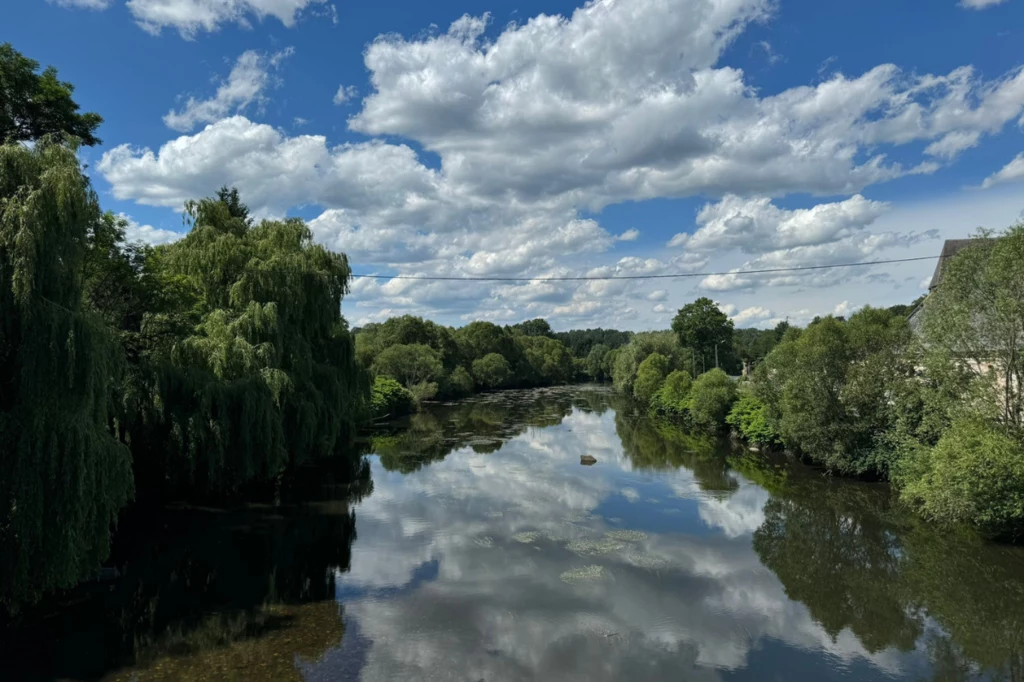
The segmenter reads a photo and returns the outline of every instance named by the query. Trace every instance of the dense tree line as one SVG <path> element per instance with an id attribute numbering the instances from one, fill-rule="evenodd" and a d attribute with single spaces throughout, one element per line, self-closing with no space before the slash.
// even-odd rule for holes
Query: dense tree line
<path id="1" fill-rule="evenodd" d="M 813 320 L 804 330 L 786 325 L 760 334 L 743 333 L 766 353 L 749 379 L 735 381 L 718 368 L 698 374 L 711 347 L 729 347 L 731 325 L 710 301 L 700 300 L 682 309 L 672 325 L 676 333 L 641 333 L 618 352 L 613 373 L 616 386 L 653 412 L 676 416 L 692 427 L 715 431 L 730 427 L 756 447 L 782 447 L 834 473 L 893 482 L 905 501 L 935 521 L 968 524 L 994 537 L 1018 539 L 1024 534 L 1024 392 L 1024 225 L 1018 225 L 997 236 L 987 232 L 945 264 L 941 285 L 926 299 L 887 309 L 866 307 L 847 319 L 830 316 Z M 913 330 L 907 315 L 917 309 L 919 334 Z"/>
<path id="2" fill-rule="evenodd" d="M 397 415 L 408 411 L 422 400 L 459 398 L 481 391 L 566 384 L 578 379 L 580 368 L 564 344 L 552 337 L 547 321 L 537 320 L 506 327 L 483 321 L 473 322 L 461 328 L 450 328 L 410 314 L 367 325 L 359 329 L 355 335 L 357 356 L 361 365 L 368 368 L 373 378 L 372 399 L 377 416 Z"/>
<path id="3" fill-rule="evenodd" d="M 109 552 L 111 526 L 127 502 L 160 503 L 169 497 L 220 498 L 252 485 L 269 483 L 308 460 L 350 453 L 345 445 L 368 410 L 368 380 L 356 361 L 355 344 L 339 309 L 351 275 L 346 258 L 313 243 L 311 232 L 301 219 L 254 222 L 235 190 L 223 189 L 214 197 L 185 205 L 189 231 L 179 242 L 154 248 L 125 242 L 125 221 L 103 211 L 76 154 L 79 144 L 96 144 L 97 114 L 78 114 L 71 87 L 6 45 L 0 47 L 0 78 L 4 103 L 0 112 L 0 352 L 0 603 L 12 608 L 47 591 L 70 587 L 93 573 Z"/>
<path id="4" fill-rule="evenodd" d="M 632 336 L 631 332 L 597 328 L 598 329 L 574 330 L 554 333 L 554 337 L 560 340 L 567 346 L 575 358 L 587 358 L 595 346 L 602 346 L 610 350 L 618 348 L 628 343 Z"/>
<path id="5" fill-rule="evenodd" d="M 254 483 L 271 481 L 305 461 L 343 453 L 366 408 L 366 386 L 340 306 L 350 275 L 345 257 L 313 244 L 311 233 L 301 220 L 253 222 L 231 191 L 185 207 L 192 228 L 180 242 L 155 248 L 125 244 L 123 221 L 102 212 L 71 146 L 45 137 L 33 146 L 7 145 L 0 148 L 0 336 L 0 455 L 5 474 L 0 483 L 0 582 L 3 602 L 16 603 L 55 588 L 69 587 L 96 569 L 109 550 L 110 525 L 133 494 L 139 503 L 159 502 L 171 496 L 222 497 Z"/>

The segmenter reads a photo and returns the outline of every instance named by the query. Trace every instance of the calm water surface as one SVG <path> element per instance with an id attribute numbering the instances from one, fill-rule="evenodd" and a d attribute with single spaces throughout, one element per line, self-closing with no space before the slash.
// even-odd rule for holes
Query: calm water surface
<path id="1" fill-rule="evenodd" d="M 813 470 L 760 457 L 633 415 L 631 406 L 599 386 L 502 393 L 430 409 L 368 442 L 369 479 L 318 471 L 295 485 L 281 505 L 226 512 L 191 509 L 168 513 L 163 529 L 117 549 L 119 577 L 95 583 L 42 614 L 6 627 L 1 679 L 220 680 L 582 680 L 1024 680 L 1024 550 L 987 545 L 966 534 L 935 530 L 898 509 L 883 486 L 828 480 Z M 580 466 L 584 453 L 597 457 L 597 465 Z"/>

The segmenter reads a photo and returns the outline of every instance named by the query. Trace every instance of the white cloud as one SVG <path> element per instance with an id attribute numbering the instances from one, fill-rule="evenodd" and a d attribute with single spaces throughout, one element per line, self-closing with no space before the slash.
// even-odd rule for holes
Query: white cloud
<path id="1" fill-rule="evenodd" d="M 846 300 L 844 300 L 835 306 L 832 312 L 834 316 L 841 316 L 845 317 L 852 314 L 863 306 L 853 304 Z"/>
<path id="2" fill-rule="evenodd" d="M 336 105 L 341 105 L 346 103 L 358 96 L 360 90 L 355 86 L 351 85 L 347 86 L 341 84 L 333 98 L 333 103 Z"/>
<path id="3" fill-rule="evenodd" d="M 752 306 L 730 316 L 737 327 L 742 327 L 749 326 L 753 323 L 759 322 L 773 317 L 773 313 L 771 310 L 761 306 Z"/>
<path id="4" fill-rule="evenodd" d="M 254 16 L 258 22 L 269 16 L 274 17 L 287 27 L 294 26 L 299 12 L 308 7 L 320 4 L 326 0 L 128 0 L 127 6 L 139 26 L 152 33 L 159 34 L 163 28 L 177 29 L 183 38 L 193 38 L 199 31 L 214 32 L 224 23 L 234 23 L 244 26 L 250 25 L 249 18 Z"/>
<path id="5" fill-rule="evenodd" d="M 867 200 L 859 194 L 841 202 L 817 205 L 809 209 L 786 210 L 776 207 L 768 197 L 746 199 L 730 195 L 715 204 L 706 204 L 697 215 L 698 230 L 691 235 L 676 235 L 670 244 L 685 245 L 689 250 L 706 252 L 727 249 L 738 249 L 747 253 L 762 253 L 768 250 L 814 245 L 833 242 L 863 230 L 888 209 L 887 203 Z"/>
<path id="6" fill-rule="evenodd" d="M 181 132 L 188 132 L 201 123 L 213 123 L 233 113 L 241 113 L 252 103 L 261 101 L 262 94 L 271 82 L 270 69 L 276 69 L 283 60 L 295 53 L 293 48 L 286 49 L 271 55 L 263 55 L 255 51 L 247 51 L 240 55 L 230 73 L 228 79 L 220 84 L 214 96 L 204 100 L 198 100 L 190 96 L 184 108 L 179 111 L 170 110 L 162 120 L 169 128 Z"/>
<path id="7" fill-rule="evenodd" d="M 619 241 L 634 241 L 640 236 L 640 232 L 635 228 L 631 228 L 620 234 L 616 239 Z"/>
<path id="8" fill-rule="evenodd" d="M 980 10 L 989 7 L 1001 4 L 1007 0 L 961 0 L 960 6 L 970 9 Z"/>
<path id="9" fill-rule="evenodd" d="M 130 242 L 141 241 L 154 246 L 171 243 L 183 237 L 184 233 L 158 228 L 148 225 L 141 225 L 132 218 L 123 213 L 117 215 L 126 222 L 125 231 L 126 240 Z"/>
<path id="10" fill-rule="evenodd" d="M 987 189 L 999 184 L 1007 182 L 1016 181 L 1024 178 L 1024 153 L 1019 153 L 1016 157 L 1000 170 L 986 178 L 982 184 L 982 187 Z"/>
<path id="11" fill-rule="evenodd" d="M 46 0 L 51 3 L 63 7 L 77 9 L 104 10 L 108 8 L 113 2 L 113 0 Z"/>
<path id="12" fill-rule="evenodd" d="M 668 297 L 668 291 L 661 289 L 663 290 L 656 290 L 652 292 L 646 296 L 646 300 L 651 301 L 665 301 Z"/>
<path id="13" fill-rule="evenodd" d="M 883 64 L 860 75 L 835 74 L 820 83 L 767 94 L 752 87 L 742 71 L 719 64 L 723 51 L 751 22 L 766 19 L 776 3 L 767 0 L 595 0 L 566 17 L 541 15 L 484 37 L 488 17 L 462 17 L 445 32 L 376 39 L 364 53 L 371 82 L 349 127 L 378 139 L 331 147 L 323 135 L 289 135 L 236 114 L 151 150 L 122 145 L 107 152 L 97 166 L 117 198 L 174 208 L 223 184 L 235 184 L 259 215 L 280 215 L 298 206 L 320 206 L 324 213 L 311 223 L 318 241 L 348 253 L 357 266 L 401 274 L 523 276 L 736 271 L 703 281 L 703 287 L 741 297 L 765 284 L 782 291 L 821 290 L 881 273 L 824 271 L 764 278 L 742 273 L 751 269 L 861 260 L 926 243 L 927 234 L 898 225 L 880 231 L 887 206 L 858 194 L 864 187 L 912 173 L 929 173 L 1019 117 L 1024 109 L 1024 73 L 1019 69 L 988 82 L 967 67 L 941 75 L 908 73 Z M 555 315 L 554 323 L 656 325 L 641 282 L 578 282 L 381 284 L 348 299 L 354 319 L 385 307 L 453 320 L 469 315 L 514 319 Z M 669 256 L 611 262 L 615 237 L 600 224 L 599 209 L 620 202 L 697 195 L 711 198 L 694 225 L 681 224 Z M 848 197 L 798 209 L 779 208 L 774 199 L 791 193 Z M 695 281 L 677 280 L 663 285 L 674 308 L 696 293 Z M 800 301 L 798 309 L 830 310 L 837 300 Z M 766 300 L 755 303 L 784 316 L 797 307 Z M 281 13 L 309 2 L 278 0 Z M 407 138 L 408 145 L 383 141 Z"/>

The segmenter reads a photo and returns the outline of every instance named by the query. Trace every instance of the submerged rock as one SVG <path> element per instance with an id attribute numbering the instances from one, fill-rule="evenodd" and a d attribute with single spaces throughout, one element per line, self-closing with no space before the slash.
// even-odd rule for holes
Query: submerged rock
<path id="1" fill-rule="evenodd" d="M 597 459 L 590 455 L 582 455 L 580 461 L 581 465 L 590 466 L 597 463 Z"/>

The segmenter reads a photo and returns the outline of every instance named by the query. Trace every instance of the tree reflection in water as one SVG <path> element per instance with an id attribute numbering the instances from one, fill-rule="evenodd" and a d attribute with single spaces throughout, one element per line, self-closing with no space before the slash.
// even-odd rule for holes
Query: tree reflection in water
<path id="1" fill-rule="evenodd" d="M 567 387 L 479 396 L 459 403 L 435 405 L 366 439 L 384 471 L 414 474 L 381 476 L 385 491 L 364 504 L 361 529 L 373 531 L 359 548 L 371 562 L 338 604 L 335 577 L 349 568 L 356 519 L 350 505 L 373 490 L 367 472 L 314 468 L 290 479 L 281 491 L 281 503 L 230 511 L 179 509 L 162 516 L 160 532 L 121 537 L 114 560 L 124 575 L 115 581 L 95 583 L 53 604 L 51 610 L 3 633 L 3 679 L 238 680 L 337 679 L 343 667 L 352 678 L 380 679 L 411 635 L 444 649 L 441 664 L 455 670 L 473 660 L 495 680 L 516 669 L 523 680 L 542 670 L 561 678 L 582 672 L 596 679 L 768 679 L 790 679 L 787 666 L 802 656 L 827 658 L 831 652 L 856 652 L 836 664 L 840 669 L 858 657 L 881 661 L 912 658 L 920 667 L 849 668 L 903 679 L 1024 681 L 1024 550 L 984 543 L 969 533 L 929 526 L 898 505 L 886 486 L 831 479 L 787 459 L 739 451 L 730 442 L 683 431 L 669 421 L 649 419 L 607 389 Z M 581 558 L 565 548 L 571 539 L 598 540 L 624 528 L 601 516 L 606 503 L 612 516 L 630 512 L 636 522 L 653 521 L 618 553 Z M 566 588 L 558 575 L 584 563 L 603 564 L 615 580 Z M 614 625 L 615 638 L 557 624 L 575 623 L 573 608 Z M 709 508 L 746 513 L 734 529 L 693 518 Z M 648 631 L 647 615 L 674 626 L 673 650 Z M 519 610 L 488 638 L 479 623 Z M 596 468 L 577 467 L 578 455 L 601 447 Z M 385 571 L 406 555 L 413 572 Z M 485 460 L 521 434 L 500 456 L 503 467 Z M 415 518 L 416 537 L 405 536 L 401 523 Z M 444 507 L 430 490 L 459 500 Z M 485 640 L 495 647 L 484 654 L 472 648 Z M 721 668 L 694 662 L 708 654 Z M 656 508 L 647 501 L 660 494 L 666 503 Z M 344 581 L 359 577 L 358 561 Z M 676 516 L 662 514 L 674 500 Z M 650 570 L 637 561 L 659 560 Z"/>
<path id="2" fill-rule="evenodd" d="M 335 472 L 322 468 L 304 478 L 329 482 L 312 490 L 298 477 L 287 490 L 280 506 L 254 505 L 232 511 L 188 508 L 169 510 L 149 522 L 146 533 L 119 539 L 113 560 L 121 575 L 116 581 L 94 583 L 6 625 L 2 642 L 4 679 L 213 680 L 300 680 L 298 663 L 314 660 L 341 641 L 345 629 L 335 594 L 335 572 L 348 570 L 356 520 L 349 508 L 371 489 L 366 464 L 356 472 Z M 319 501 L 291 504 L 289 497 Z"/>

